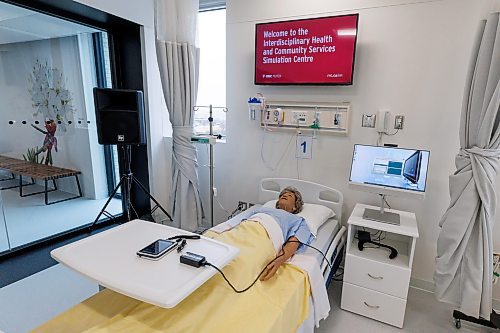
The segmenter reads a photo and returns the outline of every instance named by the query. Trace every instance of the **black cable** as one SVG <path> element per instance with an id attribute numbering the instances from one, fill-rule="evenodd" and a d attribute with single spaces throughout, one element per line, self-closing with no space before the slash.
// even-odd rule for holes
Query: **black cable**
<path id="1" fill-rule="evenodd" d="M 392 209 L 388 202 L 387 201 L 384 195 L 383 194 L 379 194 L 379 197 L 380 195 L 383 199 L 385 203 L 388 207 L 390 209 Z"/>
<path id="2" fill-rule="evenodd" d="M 260 277 L 271 263 L 272 263 L 280 257 L 284 255 L 284 250 L 283 253 L 279 255 L 275 258 L 270 261 L 262 270 L 258 275 L 254 281 L 247 287 L 245 289 L 239 290 L 236 289 L 227 278 L 223 272 L 219 268 L 212 264 L 208 262 L 204 262 L 204 266 L 208 266 L 212 267 L 218 271 L 221 274 L 224 279 L 233 290 L 233 291 L 237 293 L 241 293 L 245 292 L 251 288 L 257 282 Z M 284 244 L 282 247 L 282 251 L 284 249 L 283 248 Z"/>
<path id="3" fill-rule="evenodd" d="M 392 133 L 383 132 L 383 134 L 390 136 L 392 136 L 396 135 L 399 131 L 399 129 L 397 129 L 396 132 Z"/>
<path id="4" fill-rule="evenodd" d="M 240 206 L 239 206 L 234 210 L 232 212 L 228 217 L 228 219 L 230 219 L 236 215 L 236 213 L 240 211 Z"/>
<path id="5" fill-rule="evenodd" d="M 380 230 L 373 233 L 369 231 L 367 231 L 365 227 L 362 227 L 363 231 L 366 231 L 370 233 L 370 237 L 374 239 L 374 240 L 378 239 L 380 241 L 381 234 L 384 232 Z M 360 239 L 357 237 L 357 233 L 355 233 L 354 238 L 356 239 Z M 385 237 L 381 239 L 385 239 Z"/>
<path id="6" fill-rule="evenodd" d="M 132 146 L 128 145 L 123 149 L 127 149 L 126 159 L 127 171 L 127 190 L 126 188 L 127 193 L 127 197 L 128 205 L 136 216 L 136 218 L 140 218 L 135 208 L 132 203 L 131 196 L 132 177 L 131 176 L 131 164 L 132 156 L 131 157 L 132 152 L 131 147 Z"/>
<path id="7" fill-rule="evenodd" d="M 172 236 L 167 238 L 167 240 L 171 240 L 186 239 L 199 239 L 202 237 L 199 235 L 175 235 L 177 236 Z"/>
<path id="8" fill-rule="evenodd" d="M 341 270 L 341 272 L 337 273 L 332 276 L 331 280 L 341 282 L 343 281 L 344 269 L 343 267 L 338 267 L 337 270 Z"/>
<path id="9" fill-rule="evenodd" d="M 303 245 L 313 249 L 320 253 L 323 257 L 324 260 L 326 261 L 330 268 L 333 268 L 332 264 L 329 261 L 324 253 L 320 250 L 313 246 L 301 242 L 299 241 L 289 240 L 284 244 L 289 243 L 299 243 Z"/>
<path id="10" fill-rule="evenodd" d="M 266 265 L 252 283 L 247 287 L 245 289 L 239 290 L 236 289 L 227 278 L 221 269 L 210 263 L 205 261 L 204 266 L 209 266 L 217 270 L 221 274 L 224 279 L 233 290 L 233 291 L 237 293 L 241 293 L 245 292 L 251 288 L 258 280 L 270 264 L 285 254 L 284 247 L 287 243 L 298 243 L 314 249 L 320 253 L 321 253 L 324 259 L 332 270 L 334 268 L 330 263 L 325 254 L 321 251 L 313 246 L 297 241 L 291 240 L 287 240 L 281 247 L 281 254 L 280 254 L 269 262 Z"/>

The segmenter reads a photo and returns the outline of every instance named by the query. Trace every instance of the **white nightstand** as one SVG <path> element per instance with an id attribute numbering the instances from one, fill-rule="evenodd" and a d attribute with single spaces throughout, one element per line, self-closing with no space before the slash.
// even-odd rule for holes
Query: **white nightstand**
<path id="1" fill-rule="evenodd" d="M 400 214 L 400 225 L 395 225 L 362 219 L 364 208 L 378 209 L 375 207 L 357 203 L 348 221 L 348 235 L 341 305 L 342 309 L 350 311 L 402 328 L 403 324 L 416 241 L 419 236 L 415 213 L 393 210 L 388 211 Z M 382 244 L 389 245 L 397 249 L 398 253 L 397 257 L 393 259 L 389 258 L 390 251 L 383 248 L 364 248 L 362 252 L 358 249 L 357 230 L 365 230 L 374 235 L 382 230 Z M 366 246 L 376 246 L 370 244 Z"/>

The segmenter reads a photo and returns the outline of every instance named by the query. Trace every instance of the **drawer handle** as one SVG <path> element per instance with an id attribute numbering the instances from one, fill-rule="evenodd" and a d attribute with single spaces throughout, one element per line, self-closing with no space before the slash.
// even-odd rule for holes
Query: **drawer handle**
<path id="1" fill-rule="evenodd" d="M 378 309 L 381 307 L 377 305 L 371 305 L 366 302 L 366 301 L 364 302 L 365 306 L 366 306 L 373 309 Z"/>
<path id="2" fill-rule="evenodd" d="M 374 276 L 369 273 L 367 273 L 368 276 L 373 279 L 377 280 L 381 280 L 384 278 L 381 276 Z"/>

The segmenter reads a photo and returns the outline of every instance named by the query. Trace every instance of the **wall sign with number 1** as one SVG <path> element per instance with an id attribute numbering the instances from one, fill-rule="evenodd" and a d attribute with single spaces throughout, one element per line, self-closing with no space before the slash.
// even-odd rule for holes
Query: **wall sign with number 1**
<path id="1" fill-rule="evenodd" d="M 311 159 L 312 157 L 312 136 L 298 135 L 297 134 L 296 147 L 296 158 L 307 159 Z"/>

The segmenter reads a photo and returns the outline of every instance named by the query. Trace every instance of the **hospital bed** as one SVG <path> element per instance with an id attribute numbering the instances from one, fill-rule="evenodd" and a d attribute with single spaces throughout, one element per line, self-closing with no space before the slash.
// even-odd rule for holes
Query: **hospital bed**
<path id="1" fill-rule="evenodd" d="M 335 214 L 335 216 L 326 220 L 318 229 L 317 236 L 313 241 L 311 245 L 322 251 L 330 261 L 332 266 L 330 267 L 321 254 L 312 249 L 308 248 L 303 254 L 314 257 L 320 264 L 320 269 L 323 276 L 323 282 L 327 288 L 339 265 L 342 260 L 346 238 L 345 229 L 340 223 L 342 215 L 343 196 L 341 192 L 323 185 L 317 184 L 311 182 L 282 178 L 267 178 L 260 181 L 259 189 L 259 203 L 268 205 L 272 200 L 276 200 L 280 191 L 287 186 L 294 186 L 301 192 L 305 203 L 320 205 L 330 208 Z M 71 332 L 72 330 L 68 327 L 63 327 L 70 325 L 67 316 L 63 313 L 35 330 L 35 332 Z M 126 297 L 121 295 L 110 296 L 109 302 L 105 301 L 106 297 L 99 297 L 99 294 L 107 292 L 105 290 L 90 298 L 94 298 L 97 300 L 92 303 L 92 307 L 96 307 L 97 311 L 93 311 L 98 315 L 107 311 L 104 307 L 117 307 L 119 302 Z M 309 312 L 307 317 L 302 323 L 297 332 L 302 333 L 309 333 L 314 331 L 315 321 L 314 315 L 313 298 L 309 295 Z M 83 309 L 81 317 L 76 310 L 78 305 L 74 308 L 67 311 L 72 311 L 71 318 L 87 318 L 88 313 L 84 313 L 87 309 Z M 288 317 L 288 313 L 282 313 L 278 315 L 284 317 Z M 129 308 L 124 307 L 124 313 L 128 311 Z M 102 311 L 98 309 L 99 306 L 103 307 Z M 126 320 L 126 313 L 122 317 Z"/>
<path id="2" fill-rule="evenodd" d="M 259 202 L 264 203 L 277 198 L 281 190 L 288 186 L 296 187 L 301 192 L 304 202 L 325 206 L 331 209 L 336 215 L 323 223 L 318 230 L 317 237 L 312 241 L 311 245 L 322 251 L 331 263 L 332 267 L 330 267 L 321 254 L 310 248 L 305 251 L 308 255 L 315 256 L 320 265 L 326 288 L 330 284 L 337 269 L 342 261 L 345 248 L 346 237 L 345 228 L 341 225 L 343 196 L 341 192 L 329 187 L 311 182 L 294 179 L 282 178 L 266 178 L 261 180 L 259 188 Z M 308 317 L 299 328 L 298 333 L 314 332 L 314 314 L 311 310 Z M 309 298 L 309 308 L 312 309 L 312 297 Z"/>

